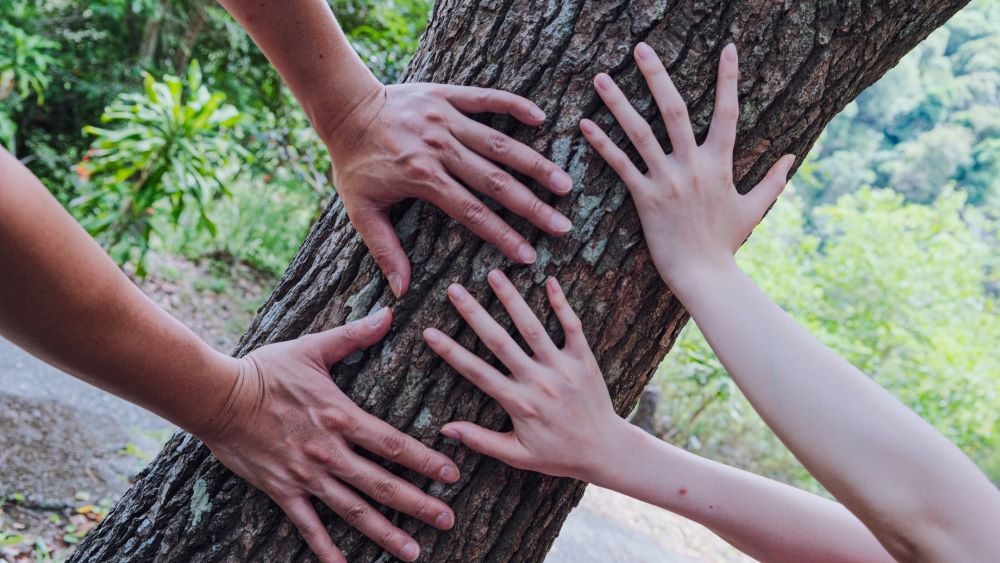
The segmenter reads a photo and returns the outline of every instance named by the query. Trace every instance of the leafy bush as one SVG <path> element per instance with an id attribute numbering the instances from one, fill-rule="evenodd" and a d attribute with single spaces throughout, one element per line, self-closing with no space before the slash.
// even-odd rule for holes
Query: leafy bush
<path id="1" fill-rule="evenodd" d="M 207 214 L 210 203 L 217 197 L 228 193 L 227 184 L 238 172 L 241 161 L 250 155 L 232 138 L 232 128 L 241 116 L 235 107 L 223 104 L 224 94 L 210 92 L 202 82 L 200 66 L 193 60 L 187 72 L 186 92 L 182 79 L 167 75 L 161 83 L 145 73 L 143 93 L 124 94 L 106 109 L 100 121 L 118 126 L 114 128 L 85 127 L 84 132 L 96 137 L 84 161 L 78 168 L 79 174 L 86 182 L 86 191 L 71 202 L 70 208 L 92 235 L 102 237 L 110 247 L 112 256 L 120 263 L 134 261 L 140 271 L 154 225 L 150 218 L 159 209 L 165 209 L 175 226 L 189 204 L 193 206 L 198 216 L 194 228 L 216 235 L 218 230 Z"/>

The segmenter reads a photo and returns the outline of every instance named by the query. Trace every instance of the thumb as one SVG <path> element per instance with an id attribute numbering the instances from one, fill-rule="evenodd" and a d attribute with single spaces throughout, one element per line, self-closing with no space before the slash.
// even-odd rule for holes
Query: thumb
<path id="1" fill-rule="evenodd" d="M 486 429 L 476 424 L 464 421 L 447 423 L 440 431 L 443 436 L 459 441 L 471 449 L 482 454 L 496 458 L 512 466 L 520 468 L 526 468 L 524 464 L 528 459 L 523 446 L 515 436 L 513 432 L 498 432 Z"/>
<path id="2" fill-rule="evenodd" d="M 765 177 L 743 197 L 747 199 L 747 206 L 748 220 L 752 222 L 750 228 L 756 226 L 760 221 L 765 213 L 786 187 L 789 173 L 796 160 L 796 155 L 788 154 L 779 159 L 769 170 Z"/>
<path id="3" fill-rule="evenodd" d="M 324 364 L 328 367 L 339 362 L 354 352 L 367 347 L 381 340 L 387 333 L 391 325 L 392 314 L 390 308 L 382 308 L 366 317 L 350 322 L 336 328 L 312 335 L 310 343 L 318 347 Z"/>
<path id="4" fill-rule="evenodd" d="M 388 210 L 380 210 L 372 209 L 358 211 L 351 215 L 351 220 L 370 252 L 373 258 L 385 276 L 394 295 L 398 298 L 407 292 L 411 273 L 409 261 L 402 247 L 388 215 Z"/>

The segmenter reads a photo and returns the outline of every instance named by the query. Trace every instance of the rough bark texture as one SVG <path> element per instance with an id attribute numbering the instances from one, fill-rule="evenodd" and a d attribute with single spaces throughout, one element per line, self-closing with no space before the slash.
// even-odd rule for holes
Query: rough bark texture
<path id="1" fill-rule="evenodd" d="M 635 211 L 624 187 L 576 132 L 579 119 L 587 116 L 610 128 L 611 119 L 592 91 L 591 81 L 596 71 L 609 70 L 666 138 L 631 58 L 631 48 L 642 39 L 659 51 L 688 102 L 698 135 L 705 133 L 712 106 L 717 58 L 725 42 L 734 41 L 740 49 L 742 106 L 735 174 L 741 192 L 753 185 L 782 153 L 805 154 L 828 121 L 854 97 L 896 63 L 900 57 L 967 2 L 959 0 L 917 3 L 897 0 L 717 1 L 709 0 L 439 1 L 419 50 L 408 69 L 407 79 L 505 88 L 537 100 L 549 116 L 544 128 L 532 132 L 503 119 L 493 123 L 540 149 L 571 172 L 577 189 L 555 203 L 575 222 L 574 232 L 564 239 L 541 235 L 516 218 L 513 222 L 534 241 L 540 258 L 532 267 L 516 267 L 429 205 L 414 202 L 399 208 L 397 227 L 414 267 L 412 290 L 398 304 L 350 225 L 340 200 L 333 199 L 240 344 L 238 353 L 361 317 L 377 306 L 395 306 L 395 327 L 385 341 L 348 359 L 334 371 L 335 380 L 364 408 L 454 457 L 464 473 L 460 484 L 444 487 L 416 479 L 453 506 L 459 518 L 453 530 L 442 533 L 393 514 L 422 543 L 424 561 L 541 561 L 584 488 L 583 483 L 514 470 L 441 439 L 436 431 L 447 421 L 467 418 L 497 429 L 509 424 L 502 410 L 441 363 L 422 343 L 420 329 L 434 324 L 471 346 L 475 339 L 446 302 L 445 286 L 458 280 L 492 303 L 483 277 L 494 266 L 506 270 L 555 334 L 559 331 L 544 301 L 543 278 L 558 276 L 582 319 L 620 414 L 628 412 L 688 317 L 658 278 L 644 245 Z M 143 474 L 135 486 L 78 549 L 74 561 L 290 561 L 310 557 L 297 533 L 268 498 L 231 474 L 194 438 L 178 434 Z M 325 511 L 331 534 L 353 561 L 385 561 L 387 555 Z"/>

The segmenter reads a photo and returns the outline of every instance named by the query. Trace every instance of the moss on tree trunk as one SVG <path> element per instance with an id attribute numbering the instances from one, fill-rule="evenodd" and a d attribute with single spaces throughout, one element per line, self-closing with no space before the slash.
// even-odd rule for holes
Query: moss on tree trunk
<path id="1" fill-rule="evenodd" d="M 479 344 L 446 302 L 445 289 L 453 280 L 465 283 L 476 295 L 493 303 L 483 278 L 492 267 L 506 270 L 555 334 L 559 329 L 545 303 L 543 281 L 549 274 L 559 278 L 583 322 L 620 414 L 628 413 L 688 317 L 660 280 L 646 251 L 636 213 L 623 185 L 577 133 L 577 121 L 586 116 L 610 128 L 612 121 L 590 86 L 595 72 L 608 70 L 633 98 L 665 143 L 664 130 L 630 56 L 633 45 L 644 40 L 662 54 L 676 84 L 686 98 L 698 137 L 705 133 L 712 108 L 717 57 L 727 41 L 740 47 L 742 109 L 734 174 L 741 192 L 755 184 L 782 153 L 806 154 L 828 120 L 968 0 L 915 3 L 892 0 L 723 1 L 609 0 L 536 1 L 518 0 L 440 1 L 406 75 L 408 81 L 435 81 L 505 88 L 534 99 L 549 115 L 541 130 L 529 130 L 503 118 L 492 123 L 549 155 L 573 175 L 576 190 L 568 197 L 548 199 L 575 222 L 572 234 L 562 239 L 541 234 L 504 212 L 535 243 L 540 259 L 531 267 L 514 266 L 434 208 L 419 202 L 399 206 L 396 227 L 413 263 L 412 289 L 398 304 L 350 224 L 339 199 L 332 200 L 238 347 L 241 354 L 261 345 L 338 325 L 386 304 L 395 307 L 394 329 L 382 343 L 351 357 L 334 371 L 335 379 L 362 407 L 454 457 L 464 473 L 459 484 L 445 487 L 414 479 L 455 507 L 456 527 L 445 533 L 393 514 L 422 543 L 422 561 L 541 561 L 584 488 L 583 483 L 515 470 L 442 440 L 437 431 L 447 421 L 466 418 L 497 429 L 509 423 L 498 406 L 444 366 L 423 344 L 419 331 L 433 324 L 467 345 Z M 146 470 L 131 491 L 79 547 L 73 561 L 289 561 L 310 557 L 298 534 L 269 499 L 223 468 L 203 445 L 188 435 L 177 435 Z M 324 510 L 332 537 L 354 562 L 385 561 L 379 548 Z"/>

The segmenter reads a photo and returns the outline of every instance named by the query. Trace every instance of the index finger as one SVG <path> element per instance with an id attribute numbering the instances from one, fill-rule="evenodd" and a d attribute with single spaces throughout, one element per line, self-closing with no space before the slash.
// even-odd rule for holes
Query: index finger
<path id="1" fill-rule="evenodd" d="M 419 441 L 395 428 L 384 421 L 366 412 L 362 411 L 353 419 L 357 422 L 343 432 L 344 437 L 354 444 L 390 461 L 404 466 L 434 480 L 446 483 L 452 483 L 458 480 L 460 475 L 457 466 L 446 456 L 429 448 Z"/>
<path id="2" fill-rule="evenodd" d="M 525 98 L 506 91 L 478 87 L 451 85 L 441 85 L 441 90 L 447 100 L 455 107 L 465 113 L 499 113 L 508 114 L 524 124 L 535 126 L 539 125 L 545 120 L 545 114 L 536 104 Z"/>

